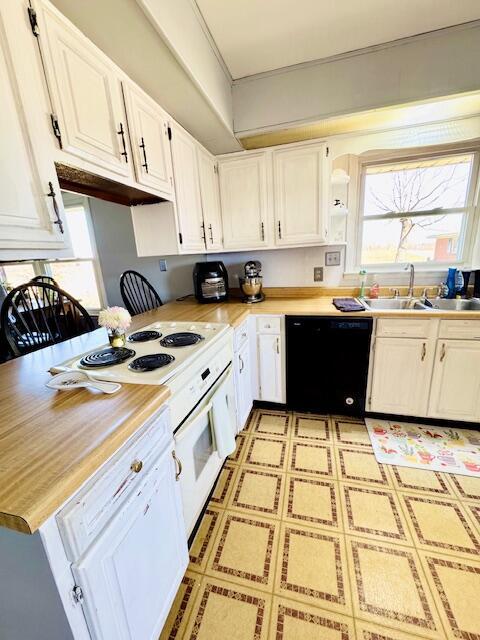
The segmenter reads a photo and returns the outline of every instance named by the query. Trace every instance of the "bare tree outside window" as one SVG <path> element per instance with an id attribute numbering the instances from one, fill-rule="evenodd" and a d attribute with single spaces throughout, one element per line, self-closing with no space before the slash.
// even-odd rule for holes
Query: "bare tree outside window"
<path id="1" fill-rule="evenodd" d="M 450 252 L 453 246 L 457 252 L 458 239 L 462 229 L 473 161 L 473 154 L 366 167 L 364 181 L 362 264 L 411 261 L 416 262 L 457 260 L 457 256 Z"/>

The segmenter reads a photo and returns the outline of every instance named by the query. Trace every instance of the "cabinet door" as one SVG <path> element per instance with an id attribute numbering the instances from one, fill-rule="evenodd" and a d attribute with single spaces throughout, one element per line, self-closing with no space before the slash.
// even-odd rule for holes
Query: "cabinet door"
<path id="1" fill-rule="evenodd" d="M 281 342 L 281 336 L 273 334 L 259 334 L 257 338 L 258 342 L 259 394 L 260 400 L 281 403 L 285 402 L 283 390 L 283 376 L 282 365 Z"/>
<path id="2" fill-rule="evenodd" d="M 480 342 L 469 340 L 438 340 L 437 345 L 430 398 L 428 416 L 454 420 L 480 421 Z"/>
<path id="3" fill-rule="evenodd" d="M 325 177 L 325 144 L 285 150 L 278 150 L 273 153 L 275 230 L 275 244 L 280 245 L 292 245 L 324 242 L 326 238 L 327 192 Z"/>
<path id="4" fill-rule="evenodd" d="M 83 593 L 83 607 L 92 638 L 96 640 L 148 640 L 158 637 L 162 628 L 188 563 L 187 540 L 183 521 L 181 499 L 178 484 L 175 480 L 175 471 L 171 446 L 161 456 L 149 477 L 154 473 L 154 480 L 140 488 L 129 508 L 114 519 L 81 560 L 71 566 L 74 576 Z"/>
<path id="5" fill-rule="evenodd" d="M 180 252 L 185 253 L 205 252 L 204 228 L 201 201 L 196 144 L 195 140 L 179 127 L 173 126 L 171 143 L 176 197 L 176 204 L 179 230 L 180 234 Z"/>
<path id="6" fill-rule="evenodd" d="M 251 377 L 250 350 L 249 342 L 247 341 L 235 356 L 235 383 L 237 410 L 237 431 L 241 431 L 245 426 L 253 404 Z"/>
<path id="7" fill-rule="evenodd" d="M 3 254 L 2 250 L 10 250 L 63 249 L 68 243 L 66 228 L 55 222 L 62 218 L 63 208 L 54 164 L 46 149 L 45 138 L 38 126 L 40 119 L 34 115 L 30 118 L 31 104 L 26 104 L 24 91 L 27 87 L 30 101 L 34 101 L 37 109 L 42 109 L 42 88 L 38 81 L 41 72 L 28 24 L 28 15 L 24 3 L 5 3 L 0 9 L 0 95 L 2 96 L 0 114 L 0 258 L 19 257 L 10 253 Z M 27 83 L 27 74 L 34 75 Z M 53 192 L 57 197 L 47 195 Z"/>
<path id="8" fill-rule="evenodd" d="M 267 187 L 266 157 L 263 152 L 229 160 L 221 160 L 218 165 L 219 169 L 220 195 L 225 249 L 248 249 L 264 247 L 268 245 L 268 221 L 267 208 L 268 204 Z"/>
<path id="9" fill-rule="evenodd" d="M 124 82 L 122 86 L 127 111 L 128 123 L 137 180 L 140 184 L 154 189 L 169 197 L 173 194 L 173 182 L 170 149 L 168 135 L 168 120 L 164 111 L 147 95 L 132 83 Z"/>
<path id="10" fill-rule="evenodd" d="M 220 207 L 219 189 L 216 159 L 198 145 L 197 147 L 198 163 L 202 205 L 207 251 L 217 252 L 223 250 L 223 237 Z"/>
<path id="11" fill-rule="evenodd" d="M 432 344 L 428 340 L 403 338 L 376 338 L 374 346 L 373 371 L 369 410 L 377 412 L 402 415 L 422 416 L 426 415 L 428 397 L 433 358 L 433 351 Z"/>
<path id="12" fill-rule="evenodd" d="M 39 39 L 42 50 L 54 108 L 59 123 L 62 148 L 66 152 L 123 177 L 132 178 L 133 172 L 126 119 L 121 89 L 119 73 L 113 63 L 78 30 L 50 5 L 39 2 L 36 5 L 41 35 Z"/>

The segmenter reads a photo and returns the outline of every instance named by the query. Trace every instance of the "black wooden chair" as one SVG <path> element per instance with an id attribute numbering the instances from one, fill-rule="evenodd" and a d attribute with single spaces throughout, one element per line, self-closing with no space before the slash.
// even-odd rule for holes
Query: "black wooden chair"
<path id="1" fill-rule="evenodd" d="M 50 276 L 46 275 L 37 275 L 30 280 L 31 283 L 43 283 L 50 284 L 58 288 L 58 284 L 54 278 Z"/>
<path id="2" fill-rule="evenodd" d="M 82 305 L 66 292 L 50 284 L 38 282 L 29 282 L 13 289 L 7 296 L 2 305 L 0 313 L 0 333 L 14 357 L 19 356 L 91 331 L 95 328 L 94 322 Z"/>
<path id="3" fill-rule="evenodd" d="M 132 270 L 127 270 L 120 276 L 120 291 L 125 306 L 131 315 L 137 315 L 159 307 L 163 304 L 159 295 L 155 289 L 148 281 L 145 277 L 136 271 Z"/>

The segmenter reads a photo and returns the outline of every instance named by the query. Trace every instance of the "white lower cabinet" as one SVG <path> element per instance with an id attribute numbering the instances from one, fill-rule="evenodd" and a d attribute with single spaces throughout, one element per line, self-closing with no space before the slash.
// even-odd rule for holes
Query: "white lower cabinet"
<path id="1" fill-rule="evenodd" d="M 188 563 L 185 541 L 184 527 L 178 485 L 175 481 L 174 463 L 170 448 L 163 453 L 154 470 L 155 477 L 150 486 L 142 488 L 140 498 L 132 503 L 130 509 L 125 513 L 104 532 L 83 558 L 72 566 L 74 576 L 83 593 L 83 606 L 92 638 L 99 640 L 137 640 L 154 638 L 159 635 Z"/>
<path id="2" fill-rule="evenodd" d="M 258 399 L 267 402 L 277 402 L 282 404 L 286 402 L 285 377 L 285 359 L 284 332 L 282 327 L 283 323 L 283 318 L 273 316 L 271 320 L 266 316 L 257 319 L 258 379 Z"/>
<path id="3" fill-rule="evenodd" d="M 423 319 L 402 320 L 389 319 L 377 321 L 376 336 L 370 362 L 370 386 L 368 411 L 388 414 L 480 422 L 480 341 L 476 338 L 479 333 L 478 321 Z"/>
<path id="4" fill-rule="evenodd" d="M 380 338 L 375 339 L 370 407 L 371 411 L 404 415 L 425 415 L 427 406 L 432 366 L 433 347 L 426 339 L 410 338 Z"/>
<path id="5" fill-rule="evenodd" d="M 251 377 L 250 346 L 247 340 L 235 355 L 235 384 L 237 415 L 237 431 L 241 431 L 245 426 L 253 404 Z"/>
<path id="6" fill-rule="evenodd" d="M 480 421 L 480 342 L 472 340 L 444 340 L 440 339 L 437 343 L 433 376 L 428 412 L 427 416 L 453 420 Z"/>

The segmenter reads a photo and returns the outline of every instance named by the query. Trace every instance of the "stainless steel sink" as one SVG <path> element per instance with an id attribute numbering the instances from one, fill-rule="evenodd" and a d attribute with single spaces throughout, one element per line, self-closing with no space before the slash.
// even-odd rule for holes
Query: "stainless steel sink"
<path id="1" fill-rule="evenodd" d="M 425 310 L 429 308 L 422 304 L 418 299 L 406 297 L 400 297 L 396 298 L 364 298 L 363 302 L 368 309 L 387 310 L 393 310 L 412 309 Z"/>
<path id="2" fill-rule="evenodd" d="M 435 309 L 447 311 L 480 311 L 480 299 L 476 298 L 468 299 L 449 299 L 437 298 L 429 300 L 433 307 Z"/>
<path id="3" fill-rule="evenodd" d="M 399 297 L 397 298 L 376 298 L 378 299 L 364 298 L 362 301 L 365 305 L 367 309 L 376 310 L 410 310 L 430 311 L 434 310 L 445 311 L 480 311 L 480 298 L 464 299 L 449 299 L 437 298 L 429 300 L 432 306 L 425 304 L 423 300 L 406 297 Z"/>

